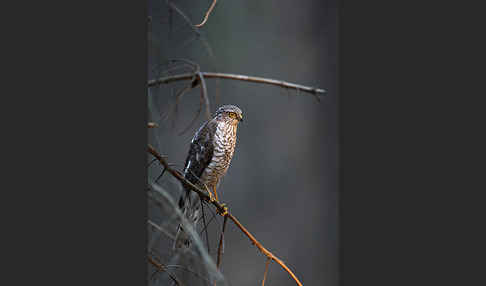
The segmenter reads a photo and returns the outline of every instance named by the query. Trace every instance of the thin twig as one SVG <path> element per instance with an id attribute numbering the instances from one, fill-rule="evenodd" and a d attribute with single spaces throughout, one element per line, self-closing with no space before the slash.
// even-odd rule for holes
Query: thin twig
<path id="1" fill-rule="evenodd" d="M 193 68 L 193 72 L 197 72 L 200 71 L 200 66 L 196 63 L 187 59 L 181 58 L 175 58 L 173 59 L 169 59 L 168 62 L 181 62 L 192 67 Z"/>
<path id="2" fill-rule="evenodd" d="M 202 22 L 199 24 L 195 25 L 195 27 L 199 27 L 198 28 L 203 26 L 206 22 L 215 5 L 216 5 L 217 0 L 213 0 L 213 1 L 210 7 L 206 13 L 204 18 Z"/>
<path id="3" fill-rule="evenodd" d="M 256 239 L 226 208 L 217 201 L 211 200 L 208 194 L 203 190 L 193 184 L 186 179 L 184 177 L 179 171 L 172 169 L 164 158 L 149 144 L 148 147 L 148 152 L 158 159 L 161 164 L 166 168 L 168 172 L 181 182 L 186 189 L 190 189 L 195 192 L 199 194 L 202 199 L 208 202 L 213 205 L 217 209 L 220 214 L 223 214 L 233 221 L 236 225 L 265 256 L 270 259 L 274 261 L 282 267 L 295 281 L 299 286 L 302 286 L 302 284 L 291 270 L 286 266 L 284 262 L 274 255 L 269 251 L 259 242 Z"/>
<path id="4" fill-rule="evenodd" d="M 200 200 L 201 208 L 202 211 L 203 225 L 206 226 L 205 214 L 204 209 L 204 205 L 202 200 Z M 210 253 L 210 247 L 208 233 L 209 232 L 205 231 L 206 237 L 206 241 L 207 245 L 208 253 Z"/>
<path id="5" fill-rule="evenodd" d="M 158 160 L 155 158 L 149 163 L 150 164 L 146 167 L 149 167 L 156 161 Z"/>
<path id="6" fill-rule="evenodd" d="M 162 177 L 164 174 L 166 170 L 165 168 L 164 168 L 160 175 L 159 175 L 155 181 L 157 183 L 160 178 L 162 178 Z"/>
<path id="7" fill-rule="evenodd" d="M 199 72 L 205 78 L 217 78 L 237 80 L 274 85 L 299 91 L 307 92 L 313 94 L 325 94 L 327 91 L 323 89 L 296 84 L 283 81 L 279 80 L 257 77 L 243 75 L 222 73 L 206 72 Z M 148 87 L 151 87 L 176 81 L 192 79 L 194 75 L 193 73 L 188 73 L 171 76 L 163 77 L 155 79 L 148 81 Z"/>
<path id="8" fill-rule="evenodd" d="M 169 0 L 166 0 L 168 6 L 175 11 L 181 16 L 196 35 L 196 39 L 199 39 L 205 48 L 208 54 L 213 62 L 215 59 L 214 54 L 211 47 L 207 41 L 201 34 L 195 25 L 193 25 L 191 21 L 188 16 L 187 16 L 173 3 Z"/>
<path id="9" fill-rule="evenodd" d="M 174 129 L 175 122 L 176 116 L 177 118 L 178 105 L 181 97 L 187 92 L 191 90 L 194 86 L 194 85 L 192 82 L 195 80 L 192 80 L 190 84 L 189 84 L 179 91 L 178 92 L 175 97 L 176 97 L 176 100 L 169 109 L 167 113 L 164 117 L 163 120 L 167 120 L 172 116 L 170 115 L 174 114 L 174 117 L 172 122 L 172 126 Z"/>
<path id="10" fill-rule="evenodd" d="M 228 217 L 238 226 L 239 229 L 245 233 L 256 247 L 265 255 L 270 259 L 274 261 L 287 271 L 289 273 L 299 286 L 302 286 L 302 284 L 291 270 L 286 266 L 284 262 L 274 255 L 269 251 L 260 243 L 256 240 L 256 239 L 235 217 L 228 213 Z"/>
<path id="11" fill-rule="evenodd" d="M 200 101 L 198 109 L 196 114 L 189 125 L 182 131 L 177 135 L 181 135 L 188 131 L 193 125 L 195 123 L 201 112 L 204 101 L 204 98 L 202 94 L 200 97 Z"/>
<path id="12" fill-rule="evenodd" d="M 205 281 L 208 286 L 210 282 L 206 277 L 204 277 L 198 273 L 192 270 L 187 267 L 185 267 L 181 265 L 165 265 L 166 268 L 178 268 L 188 272 L 194 275 L 195 277 L 200 278 L 200 279 Z"/>
<path id="13" fill-rule="evenodd" d="M 161 227 L 150 220 L 147 220 L 148 224 L 149 224 L 156 229 L 167 236 L 169 238 L 172 240 L 175 240 L 174 236 Z"/>
<path id="14" fill-rule="evenodd" d="M 264 286 L 267 274 L 269 267 L 270 261 L 272 261 L 268 258 L 266 261 L 266 265 L 264 275 L 262 282 L 262 286 Z"/>
<path id="15" fill-rule="evenodd" d="M 187 23 L 195 33 L 196 33 L 199 37 L 200 33 L 194 26 L 188 16 L 185 15 L 172 1 L 168 0 L 166 1 L 168 6 L 179 14 Z"/>
<path id="16" fill-rule="evenodd" d="M 181 284 L 177 278 L 178 277 L 176 277 L 166 270 L 164 266 L 153 259 L 152 257 L 148 256 L 148 258 L 149 262 L 153 265 L 159 270 L 162 272 L 166 272 L 171 279 L 178 285 L 182 285 Z"/>
<path id="17" fill-rule="evenodd" d="M 224 216 L 223 228 L 220 237 L 219 245 L 218 249 L 217 264 L 218 270 L 220 267 L 222 255 L 224 251 L 223 248 L 224 234 L 226 226 L 227 220 L 227 216 Z"/>
<path id="18" fill-rule="evenodd" d="M 207 91 L 207 89 L 203 74 L 203 73 L 199 71 L 198 70 L 197 75 L 201 84 L 201 95 L 204 99 L 205 100 L 206 114 L 207 119 L 210 120 L 211 118 L 210 105 L 208 96 Z"/>
<path id="19" fill-rule="evenodd" d="M 209 225 L 216 216 L 216 213 L 214 212 L 212 212 L 212 216 L 207 223 L 200 232 L 199 235 L 200 235 L 206 230 L 208 225 Z M 210 208 L 207 209 L 211 210 Z"/>

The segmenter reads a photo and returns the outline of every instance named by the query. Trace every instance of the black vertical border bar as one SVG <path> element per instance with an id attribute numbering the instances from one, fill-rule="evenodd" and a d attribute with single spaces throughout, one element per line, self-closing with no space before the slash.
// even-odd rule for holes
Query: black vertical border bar
<path id="1" fill-rule="evenodd" d="M 478 211 L 484 210 L 484 200 L 477 197 L 485 188 L 484 171 L 484 103 L 477 102 L 484 97 L 484 77 L 485 55 L 483 10 L 472 2 L 410 1 L 376 1 L 342 0 L 340 4 L 339 30 L 340 46 L 339 84 L 340 104 L 340 191 L 341 285 L 484 285 L 483 265 L 484 255 L 484 220 Z"/>
<path id="2" fill-rule="evenodd" d="M 12 124 L 20 119 L 15 135 L 2 135 L 13 139 L 15 145 L 4 149 L 14 157 L 10 170 L 19 170 L 19 174 L 5 192 L 11 198 L 18 197 L 18 204 L 7 203 L 14 208 L 5 216 L 12 228 L 5 227 L 2 236 L 12 240 L 4 243 L 6 251 L 1 252 L 6 265 L 2 273 L 3 285 L 37 285 L 41 284 L 68 285 L 146 285 L 147 260 L 146 255 L 146 221 L 147 99 L 147 1 L 75 1 L 52 3 L 22 3 L 19 14 L 11 24 L 12 29 L 22 27 L 9 42 L 16 46 L 19 54 L 9 54 L 21 76 L 9 97 L 19 101 L 20 108 L 8 121 Z M 12 179 L 13 175 L 9 172 L 3 175 L 3 180 Z M 16 10 L 9 8 L 8 13 L 13 14 Z M 13 104 L 9 102 L 8 109 L 13 110 Z"/>

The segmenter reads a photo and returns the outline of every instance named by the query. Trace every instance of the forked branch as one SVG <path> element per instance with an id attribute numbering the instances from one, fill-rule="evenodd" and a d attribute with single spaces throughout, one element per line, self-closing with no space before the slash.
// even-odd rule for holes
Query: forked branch
<path id="1" fill-rule="evenodd" d="M 199 194 L 201 198 L 213 205 L 214 205 L 220 214 L 224 214 L 235 223 L 235 224 L 250 240 L 267 258 L 273 260 L 283 268 L 295 281 L 299 286 L 302 286 L 302 284 L 291 270 L 286 266 L 284 262 L 274 255 L 269 251 L 259 242 L 256 239 L 225 207 L 216 201 L 211 201 L 209 195 L 203 190 L 199 188 L 184 178 L 182 174 L 176 170 L 172 169 L 165 159 L 149 144 L 148 147 L 148 152 L 154 156 L 165 168 L 168 172 L 181 182 L 185 188 L 188 188 L 195 192 Z"/>

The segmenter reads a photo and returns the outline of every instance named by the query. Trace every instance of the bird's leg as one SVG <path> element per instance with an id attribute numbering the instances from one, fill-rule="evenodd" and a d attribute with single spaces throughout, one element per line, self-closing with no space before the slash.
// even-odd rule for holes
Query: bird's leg
<path id="1" fill-rule="evenodd" d="M 208 190 L 210 189 L 206 188 L 207 189 L 210 200 L 210 202 L 218 201 L 217 200 L 217 198 L 216 200 L 212 192 Z"/>
<path id="2" fill-rule="evenodd" d="M 216 201 L 218 201 L 219 202 L 217 193 L 216 188 L 216 186 L 214 186 L 213 189 L 213 191 L 215 195 Z"/>
<path id="3" fill-rule="evenodd" d="M 212 202 L 216 201 L 215 197 L 214 196 L 207 186 L 204 184 L 204 186 L 208 194 L 210 202 L 212 203 Z"/>

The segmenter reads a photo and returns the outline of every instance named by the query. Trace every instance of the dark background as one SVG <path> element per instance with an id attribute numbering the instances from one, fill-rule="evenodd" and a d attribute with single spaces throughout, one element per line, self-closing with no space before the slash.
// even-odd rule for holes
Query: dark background
<path id="1" fill-rule="evenodd" d="M 150 79 L 169 75 L 165 72 L 168 59 L 186 58 L 199 64 L 202 71 L 224 72 L 272 78 L 327 89 L 327 93 L 318 103 L 312 94 L 265 85 L 237 81 L 206 79 L 212 114 L 221 104 L 235 104 L 243 110 L 244 120 L 239 126 L 236 150 L 230 167 L 220 186 L 218 192 L 231 211 L 252 233 L 261 243 L 284 261 L 305 285 L 338 285 L 338 203 L 337 82 L 337 1 L 222 1 L 218 2 L 207 22 L 200 30 L 201 38 L 195 38 L 195 34 L 179 14 L 169 11 L 165 1 L 149 1 L 149 14 L 152 18 L 149 36 L 148 73 Z M 175 103 L 174 94 L 185 86 L 187 82 L 150 88 L 148 92 L 149 120 L 158 123 L 160 127 L 149 131 L 149 143 L 168 156 L 177 169 L 182 170 L 191 138 L 205 119 L 204 112 L 186 133 L 179 135 L 189 124 L 198 109 L 200 92 L 198 87 L 183 96 L 179 103 L 177 115 L 171 113 L 168 119 L 163 120 Z M 260 283 L 265 269 L 265 260 L 258 251 L 237 228 L 229 223 L 223 260 L 223 273 L 231 285 L 246 285 Z M 173 1 L 195 24 L 200 22 L 211 1 Z M 278 265 L 272 264 L 267 280 L 269 284 L 290 285 L 296 284 Z M 160 182 L 177 200 L 180 193 L 179 186 L 166 176 Z M 156 179 L 162 170 L 153 165 L 149 170 L 149 178 Z M 212 223 L 218 228 L 210 228 L 210 232 L 218 234 L 222 224 Z M 216 249 L 218 237 L 213 234 L 213 256 Z M 155 209 L 148 216 L 158 216 Z"/>
<path id="2" fill-rule="evenodd" d="M 339 176 L 340 282 L 344 285 L 484 285 L 484 201 L 481 196 L 483 192 L 484 138 L 483 72 L 485 64 L 483 36 L 484 18 L 479 2 L 399 1 L 339 1 Z M 147 102 L 147 4 L 143 1 L 124 2 L 116 1 L 20 3 L 4 10 L 15 19 L 9 19 L 3 43 L 5 62 L 3 133 L 2 240 L 3 284 L 21 283 L 143 285 L 147 278 L 146 235 L 146 193 L 141 191 L 146 186 Z"/>

